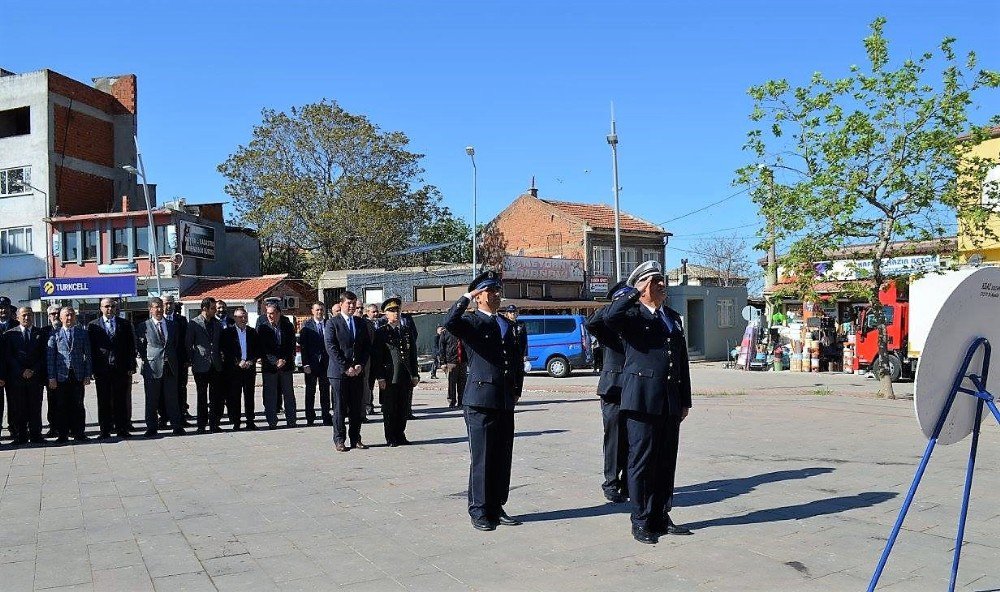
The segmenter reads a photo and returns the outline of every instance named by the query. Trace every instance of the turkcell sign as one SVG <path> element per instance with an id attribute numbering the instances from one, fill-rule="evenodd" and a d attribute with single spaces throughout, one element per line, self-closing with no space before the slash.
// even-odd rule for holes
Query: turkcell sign
<path id="1" fill-rule="evenodd" d="M 66 278 L 47 278 L 40 281 L 40 294 L 42 299 L 68 299 L 73 298 L 80 299 L 91 298 L 135 296 L 137 292 L 137 275 L 124 275 L 122 276 Z"/>

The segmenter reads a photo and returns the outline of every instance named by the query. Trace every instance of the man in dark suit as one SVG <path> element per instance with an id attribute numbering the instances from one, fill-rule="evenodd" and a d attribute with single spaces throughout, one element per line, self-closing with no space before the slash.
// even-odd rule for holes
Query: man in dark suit
<path id="1" fill-rule="evenodd" d="M 7 331 L 0 336 L 0 382 L 5 382 L 7 392 L 10 402 L 8 409 L 9 422 L 14 445 L 22 445 L 28 443 L 44 443 L 41 428 L 41 411 L 43 382 L 46 372 L 47 339 L 43 331 L 33 326 L 33 311 L 28 307 L 22 307 L 16 312 L 20 325 Z"/>
<path id="2" fill-rule="evenodd" d="M 347 452 L 346 439 L 350 437 L 351 447 L 362 449 L 368 448 L 361 440 L 361 426 L 364 416 L 364 394 L 365 382 L 364 369 L 369 360 L 371 344 L 366 320 L 354 316 L 357 305 L 357 295 L 346 290 L 340 298 L 341 312 L 330 318 L 325 329 L 324 338 L 329 358 L 328 373 L 332 389 L 335 449 L 340 452 Z M 349 433 L 345 426 L 345 419 L 349 426 Z"/>
<path id="3" fill-rule="evenodd" d="M 6 296 L 0 296 L 0 335 L 19 325 L 14 317 L 10 299 Z M 0 383 L 0 421 L 3 417 L 4 405 L 5 398 L 9 399 L 9 396 L 5 396 L 5 386 Z M 13 434 L 11 427 L 10 418 L 8 412 L 8 430 Z"/>
<path id="4" fill-rule="evenodd" d="M 629 448 L 627 471 L 628 491 L 632 501 L 632 534 L 637 541 L 653 545 L 661 534 L 690 534 L 690 530 L 674 524 L 670 518 L 680 425 L 691 407 L 691 387 L 686 342 L 679 314 L 666 305 L 666 282 L 658 262 L 650 260 L 636 268 L 627 280 L 630 290 L 609 305 L 605 317 L 606 325 L 621 336 L 625 354 L 620 412 L 624 415 Z"/>
<path id="5" fill-rule="evenodd" d="M 528 360 L 528 338 L 527 329 L 524 323 L 518 321 L 519 312 L 517 306 L 513 304 L 509 304 L 503 310 L 502 314 L 511 324 L 521 357 L 522 363 Z M 524 373 L 522 372 L 516 388 L 516 395 L 518 398 L 522 395 Z"/>
<path id="6" fill-rule="evenodd" d="M 612 503 L 622 503 L 628 500 L 628 488 L 625 476 L 628 457 L 628 444 L 627 437 L 620 413 L 622 382 L 622 374 L 625 358 L 624 348 L 620 336 L 606 325 L 605 316 L 609 307 L 605 306 L 595 312 L 587 322 L 586 326 L 591 335 L 597 338 L 605 352 L 597 392 L 601 400 L 601 408 L 603 423 L 604 480 L 602 487 L 605 498 Z M 629 291 L 624 281 L 620 281 L 609 292 L 612 301 L 625 296 Z"/>
<path id="7" fill-rule="evenodd" d="M 40 380 L 46 387 L 46 419 L 48 426 L 48 432 L 44 435 L 47 437 L 56 437 L 57 435 L 55 428 L 56 423 L 55 412 L 57 407 L 52 390 L 47 388 L 47 364 L 43 364 L 44 372 Z M 53 304 L 48 306 L 47 311 L 48 322 L 39 329 L 43 336 L 46 347 L 49 339 L 54 332 L 58 331 L 61 326 L 60 315 L 60 306 Z"/>
<path id="8" fill-rule="evenodd" d="M 419 382 L 416 350 L 408 328 L 400 322 L 400 308 L 401 302 L 399 298 L 390 298 L 384 302 L 381 307 L 388 321 L 377 329 L 371 355 L 371 367 L 378 381 L 382 400 L 384 432 L 387 444 L 391 447 L 410 444 L 405 435 L 407 402 L 412 399 L 412 390 Z"/>
<path id="9" fill-rule="evenodd" d="M 498 313 L 502 288 L 499 275 L 490 270 L 478 276 L 469 286 L 469 291 L 453 305 L 446 316 L 444 327 L 462 341 L 464 353 L 468 356 L 468 379 L 463 397 L 471 458 L 468 492 L 468 509 L 474 529 L 487 531 L 494 530 L 497 525 L 519 525 L 519 521 L 510 517 L 503 508 L 509 492 L 514 430 L 514 407 L 518 398 L 518 386 L 524 373 L 520 350 L 512 325 Z M 476 313 L 464 314 L 473 299 L 478 305 Z"/>
<path id="10" fill-rule="evenodd" d="M 333 419 L 331 414 L 330 385 L 328 374 L 329 355 L 326 350 L 324 335 L 326 321 L 324 304 L 315 301 L 311 308 L 312 317 L 304 322 L 299 333 L 303 369 L 305 376 L 305 413 L 308 425 L 313 425 L 316 419 L 315 402 L 315 396 L 318 385 L 320 396 L 321 415 L 323 424 L 329 426 L 333 426 Z"/>
<path id="11" fill-rule="evenodd" d="M 208 296 L 200 302 L 200 314 L 188 323 L 184 347 L 194 375 L 197 391 L 197 432 L 204 432 L 207 424 L 213 434 L 222 430 L 219 425 L 225 402 L 226 390 L 222 382 L 221 326 L 215 315 L 216 300 Z"/>
<path id="12" fill-rule="evenodd" d="M 442 327 L 439 344 L 439 355 L 441 359 L 443 370 L 447 376 L 448 384 L 447 397 L 450 408 L 462 407 L 464 390 L 466 386 L 467 376 L 467 358 L 464 353 L 461 341 L 453 334 Z"/>
<path id="13" fill-rule="evenodd" d="M 142 363 L 141 372 L 144 380 L 146 437 L 157 438 L 160 421 L 157 416 L 161 401 L 164 406 L 163 417 L 171 422 L 175 436 L 186 433 L 182 425 L 180 405 L 177 396 L 177 381 L 180 374 L 179 350 L 184 349 L 178 346 L 179 331 L 176 325 L 164 317 L 164 301 L 157 297 L 149 299 L 150 318 L 136 326 L 136 344 L 139 357 Z"/>
<path id="14" fill-rule="evenodd" d="M 98 416 L 101 438 L 109 439 L 114 431 L 120 438 L 129 438 L 131 426 L 131 399 L 132 375 L 137 371 L 135 336 L 131 324 L 121 321 L 117 316 L 118 309 L 116 300 L 104 297 L 100 302 L 101 316 L 89 323 L 88 332 L 90 338 L 97 394 Z"/>
<path id="15" fill-rule="evenodd" d="M 255 417 L 255 390 L 256 364 L 260 356 L 260 349 L 257 330 L 248 326 L 247 310 L 239 306 L 233 313 L 234 325 L 223 332 L 222 344 L 225 379 L 229 387 L 227 405 L 230 420 L 236 430 L 240 430 L 240 397 L 242 393 L 247 430 L 256 430 Z"/>
<path id="16" fill-rule="evenodd" d="M 90 384 L 93 373 L 92 358 L 88 333 L 84 328 L 76 324 L 76 311 L 71 307 L 63 307 L 60 312 L 61 328 L 50 336 L 47 348 L 47 372 L 49 389 L 55 391 L 57 404 L 57 425 L 58 443 L 66 442 L 71 432 L 77 442 L 83 442 L 89 440 L 85 434 L 86 414 L 84 404 L 85 387 Z"/>
<path id="17" fill-rule="evenodd" d="M 219 323 L 223 330 L 234 326 L 235 322 L 234 317 L 227 314 L 227 304 L 221 300 L 216 300 L 216 309 L 215 318 Z"/>
<path id="18" fill-rule="evenodd" d="M 265 308 L 266 312 L 266 319 L 257 329 L 261 351 L 264 407 L 269 429 L 276 429 L 278 420 L 278 400 L 283 399 L 286 424 L 290 427 L 295 427 L 297 411 L 293 387 L 293 377 L 295 350 L 295 329 L 289 320 L 281 315 L 280 307 L 275 303 L 268 303 Z"/>
<path id="19" fill-rule="evenodd" d="M 179 304 L 176 304 L 173 295 L 168 294 L 163 297 L 163 314 L 170 326 L 175 328 L 178 360 L 178 369 L 175 382 L 177 390 L 176 396 L 181 414 L 180 427 L 186 427 L 193 417 L 189 414 L 188 393 L 189 365 L 188 352 L 185 346 L 187 329 L 189 321 L 180 311 Z M 172 416 L 169 412 L 164 400 L 159 405 L 161 420 L 165 422 Z"/>
<path id="20" fill-rule="evenodd" d="M 411 340 L 411 344 L 415 352 L 416 349 L 416 342 L 418 335 L 417 327 L 411 314 L 400 312 L 400 316 L 399 321 L 401 326 L 406 329 L 407 333 Z M 408 394 L 406 405 L 406 417 L 409 419 L 416 419 L 412 410 L 413 390 L 411 389 Z M 403 301 L 401 296 L 397 294 L 391 297 L 399 300 L 401 304 Z M 401 310 L 402 312 L 402 303 Z"/>

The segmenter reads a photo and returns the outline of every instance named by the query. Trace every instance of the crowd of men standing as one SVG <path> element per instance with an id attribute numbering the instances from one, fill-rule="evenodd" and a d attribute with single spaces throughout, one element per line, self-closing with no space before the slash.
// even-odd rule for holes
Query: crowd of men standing
<path id="1" fill-rule="evenodd" d="M 78 323 L 74 308 L 49 306 L 47 326 L 33 326 L 34 312 L 26 306 L 13 311 L 8 298 L 0 296 L 0 418 L 7 400 L 8 425 L 14 445 L 42 444 L 52 437 L 58 442 L 90 440 L 86 433 L 85 387 L 95 381 L 99 436 L 103 439 L 133 437 L 133 378 L 137 372 L 142 376 L 146 438 L 158 437 L 163 429 L 180 436 L 193 427 L 197 432 L 220 432 L 225 417 L 234 430 L 258 430 L 255 392 L 259 366 L 266 428 L 277 429 L 281 413 L 287 426 L 298 425 L 299 411 L 292 380 L 296 351 L 296 328 L 274 301 L 265 303 L 265 313 L 252 328 L 246 309 L 239 307 L 228 317 L 224 302 L 209 298 L 202 299 L 198 316 L 190 320 L 178 313 L 172 296 L 149 298 L 149 318 L 134 325 L 119 315 L 118 302 L 110 297 L 100 300 L 100 316 L 84 326 Z M 346 291 L 328 316 L 323 303 L 312 304 L 312 316 L 301 327 L 302 365 L 306 380 L 305 419 L 309 426 L 317 422 L 315 397 L 318 390 L 321 422 L 332 427 L 337 451 L 368 448 L 361 439 L 361 425 L 374 410 L 373 386 L 378 382 L 385 421 L 385 438 L 390 447 L 408 443 L 404 427 L 412 412 L 412 389 L 419 381 L 416 354 L 417 331 L 411 317 L 401 314 L 401 299 L 390 298 L 379 307 L 372 305 L 362 317 L 355 294 Z M 189 371 L 196 385 L 195 415 L 191 416 L 188 404 Z M 46 391 L 48 433 L 42 433 L 42 391 Z"/>

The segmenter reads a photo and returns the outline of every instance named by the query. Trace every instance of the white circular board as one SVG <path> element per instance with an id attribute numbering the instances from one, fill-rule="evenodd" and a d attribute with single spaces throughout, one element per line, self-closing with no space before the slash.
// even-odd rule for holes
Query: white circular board
<path id="1" fill-rule="evenodd" d="M 1000 383 L 1000 309 L 1000 268 L 989 267 L 976 270 L 959 283 L 944 302 L 933 322 L 920 356 L 915 381 L 914 405 L 918 421 L 925 436 L 931 438 L 969 347 L 977 337 L 986 337 L 997 350 L 993 352 L 989 370 L 991 383 L 995 391 Z M 967 394 L 958 392 L 938 439 L 938 443 L 945 445 L 959 442 L 971 433 L 975 422 L 977 398 Z M 969 373 L 980 374 L 983 355 L 980 347 L 969 367 Z M 971 380 L 965 379 L 961 386 L 974 389 Z"/>

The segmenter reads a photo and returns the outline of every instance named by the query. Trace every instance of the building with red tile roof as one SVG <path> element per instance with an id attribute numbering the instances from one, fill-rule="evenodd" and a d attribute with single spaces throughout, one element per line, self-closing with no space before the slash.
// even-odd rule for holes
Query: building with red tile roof
<path id="1" fill-rule="evenodd" d="M 234 278 L 202 279 L 185 292 L 179 300 L 185 313 L 197 314 L 201 299 L 209 297 L 225 301 L 229 310 L 239 306 L 246 308 L 251 324 L 255 322 L 257 315 L 263 314 L 265 300 L 277 299 L 282 307 L 282 313 L 297 318 L 309 317 L 311 304 L 317 299 L 317 290 L 302 280 L 289 278 L 287 273 L 246 278 Z"/>

